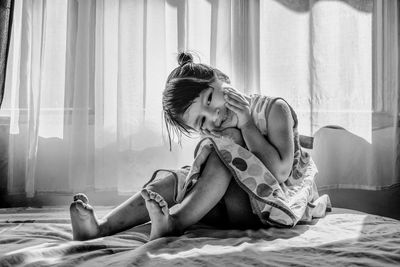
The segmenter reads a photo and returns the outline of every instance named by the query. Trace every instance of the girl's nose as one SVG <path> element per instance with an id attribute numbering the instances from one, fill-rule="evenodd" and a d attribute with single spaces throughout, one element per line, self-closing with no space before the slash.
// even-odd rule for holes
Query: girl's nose
<path id="1" fill-rule="evenodd" d="M 220 121 L 219 122 L 220 109 L 218 108 L 214 110 L 209 110 L 208 112 L 206 121 L 205 126 L 206 129 L 211 130 L 215 129 L 219 125 Z"/>
<path id="2" fill-rule="evenodd" d="M 217 108 L 214 113 L 213 115 L 213 119 L 212 120 L 215 128 L 219 123 L 220 115 L 220 110 L 221 109 Z"/>
<path id="3" fill-rule="evenodd" d="M 220 111 L 220 110 L 218 107 L 215 112 L 215 116 L 214 121 L 217 121 L 219 117 Z"/>

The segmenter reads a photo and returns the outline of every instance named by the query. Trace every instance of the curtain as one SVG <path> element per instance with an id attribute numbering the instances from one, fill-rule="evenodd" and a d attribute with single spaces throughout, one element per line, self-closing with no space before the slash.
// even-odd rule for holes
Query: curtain
<path id="1" fill-rule="evenodd" d="M 347 42 L 352 42 L 356 50 L 349 50 L 341 52 L 344 58 L 339 57 L 340 66 L 338 78 L 335 84 L 340 87 L 347 87 L 345 94 L 317 92 L 320 104 L 316 105 L 317 116 L 315 120 L 318 128 L 324 126 L 319 122 L 344 126 L 350 132 L 330 130 L 321 131 L 316 136 L 316 159 L 321 166 L 320 179 L 321 188 L 332 189 L 336 188 L 359 189 L 386 189 L 400 184 L 399 163 L 399 92 L 399 33 L 398 1 L 375 1 L 369 5 L 365 5 L 360 1 L 352 1 L 358 4 L 356 10 L 341 10 L 332 6 L 329 12 L 333 15 L 337 11 L 345 16 L 342 21 L 346 19 L 351 21 L 351 25 L 361 25 L 361 19 L 368 20 L 368 24 L 372 29 L 365 28 L 364 34 L 358 26 L 356 32 L 354 26 L 341 27 L 341 32 L 348 31 Z M 354 37 L 358 35 L 365 35 L 363 43 L 358 43 L 362 47 L 357 47 Z M 340 113 L 335 107 L 331 106 L 328 111 L 331 115 L 319 112 L 332 104 L 340 105 Z M 366 11 L 366 7 L 368 12 L 364 18 L 357 15 L 356 20 L 351 13 L 357 14 L 358 10 Z M 336 96 L 343 99 L 335 101 L 328 98 Z M 358 56 L 363 57 L 358 63 L 354 60 Z M 366 51 L 366 44 L 373 44 Z M 333 51 L 329 51 L 330 55 L 337 56 Z M 351 79 L 354 75 L 358 76 L 357 80 Z M 368 52 L 372 47 L 372 53 Z"/>
<path id="2" fill-rule="evenodd" d="M 280 95 L 287 99 L 295 108 L 298 114 L 300 123 L 299 128 L 301 133 L 308 135 L 316 135 L 316 162 L 321 166 L 318 181 L 319 188 L 348 188 L 381 189 L 400 182 L 398 167 L 398 118 L 399 80 L 398 71 L 398 1 L 281 1 L 261 1 L 260 36 L 261 53 L 260 58 L 260 89 L 267 94 Z M 343 137 L 339 131 L 318 132 L 325 125 L 339 125 L 348 131 Z"/>
<path id="3" fill-rule="evenodd" d="M 248 94 L 255 93 L 284 97 L 298 113 L 301 134 L 312 135 L 325 125 L 334 124 L 342 126 L 369 144 L 377 144 L 391 163 L 384 162 L 378 167 L 394 170 L 399 157 L 399 148 L 390 150 L 385 147 L 398 141 L 398 130 L 393 123 L 376 134 L 374 120 L 376 114 L 383 113 L 395 122 L 398 118 L 398 83 L 381 87 L 387 76 L 381 77 L 381 83 L 377 83 L 378 71 L 374 67 L 387 68 L 391 54 L 384 57 L 376 50 L 374 26 L 376 12 L 373 0 L 323 1 L 304 0 L 300 1 L 168 0 L 68 0 L 15 0 L 14 21 L 7 73 L 5 103 L 0 115 L 11 119 L 6 134 L 0 137 L 8 146 L 7 190 L 9 194 L 25 194 L 29 197 L 50 192 L 60 193 L 117 191 L 121 194 L 129 194 L 137 190 L 148 180 L 156 168 L 177 168 L 191 163 L 197 139 L 183 139 L 182 148 L 175 142 L 170 153 L 161 115 L 161 93 L 168 73 L 177 66 L 176 57 L 178 50 L 189 50 L 199 55 L 201 62 L 214 65 L 229 75 L 234 86 Z M 396 183 L 399 179 L 389 173 L 387 177 L 358 178 L 357 185 L 380 186 Z M 394 46 L 381 37 L 380 53 L 384 52 L 382 45 Z M 334 184 L 342 184 L 341 178 L 335 178 Z M 391 104 L 391 109 L 379 108 Z"/>
<path id="4" fill-rule="evenodd" d="M 0 79 L 0 107 L 2 102 L 4 94 L 5 81 L 6 67 L 7 63 L 8 49 L 10 41 L 11 27 L 12 23 L 13 5 L 14 1 L 10 0 L 0 2 L 0 74 L 1 72 Z"/>

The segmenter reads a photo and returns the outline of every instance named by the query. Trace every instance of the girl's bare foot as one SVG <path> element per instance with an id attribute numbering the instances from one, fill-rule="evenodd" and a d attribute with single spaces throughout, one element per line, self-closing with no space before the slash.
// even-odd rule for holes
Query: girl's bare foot
<path id="1" fill-rule="evenodd" d="M 100 231 L 98 222 L 93 209 L 88 203 L 88 198 L 83 194 L 78 194 L 74 196 L 74 202 L 70 206 L 70 214 L 72 226 L 73 236 L 73 240 L 85 240 L 94 238 L 98 237 Z"/>
<path id="2" fill-rule="evenodd" d="M 152 240 L 165 236 L 174 232 L 174 225 L 173 220 L 171 215 L 170 217 L 168 206 L 166 202 L 162 196 L 157 193 L 147 189 L 142 189 L 141 194 L 144 200 L 151 220 L 151 227 L 150 240 Z"/>

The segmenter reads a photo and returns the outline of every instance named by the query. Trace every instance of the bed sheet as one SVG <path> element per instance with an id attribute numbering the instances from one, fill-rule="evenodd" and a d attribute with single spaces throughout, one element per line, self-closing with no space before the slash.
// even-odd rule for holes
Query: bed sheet
<path id="1" fill-rule="evenodd" d="M 197 225 L 187 230 L 182 237 L 167 237 L 148 242 L 150 227 L 148 223 L 114 235 L 87 241 L 72 241 L 68 207 L 45 207 L 40 209 L 29 208 L 13 209 L 0 209 L 0 266 L 147 266 L 286 266 L 290 265 L 313 266 L 347 266 L 351 265 L 372 266 L 400 266 L 400 221 L 384 217 L 348 210 L 334 208 L 325 218 L 315 219 L 310 223 L 298 225 L 290 229 L 273 228 L 256 230 L 220 230 L 202 225 Z M 99 207 L 95 210 L 100 217 L 108 212 L 112 207 Z"/>

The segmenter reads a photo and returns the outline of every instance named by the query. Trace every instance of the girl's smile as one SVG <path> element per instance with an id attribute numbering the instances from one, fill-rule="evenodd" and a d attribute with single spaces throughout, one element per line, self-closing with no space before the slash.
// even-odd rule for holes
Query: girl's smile
<path id="1" fill-rule="evenodd" d="M 222 130 L 226 128 L 237 126 L 237 116 L 225 106 L 226 101 L 224 97 L 223 88 L 228 85 L 218 80 L 211 84 L 211 87 L 201 92 L 200 94 L 193 102 L 185 112 L 182 117 L 183 121 L 190 127 L 199 132 L 206 130 L 210 131 L 217 130 Z"/>

